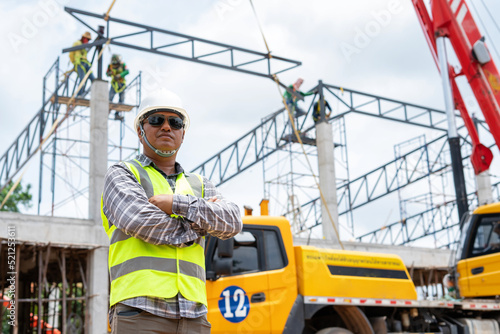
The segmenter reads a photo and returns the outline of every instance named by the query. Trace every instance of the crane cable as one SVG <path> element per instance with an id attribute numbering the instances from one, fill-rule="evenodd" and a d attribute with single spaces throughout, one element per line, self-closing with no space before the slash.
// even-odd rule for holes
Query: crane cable
<path id="1" fill-rule="evenodd" d="M 299 132 L 296 128 L 292 113 L 285 99 L 280 86 L 280 82 L 278 77 L 275 73 L 272 76 L 277 85 L 277 88 L 280 95 L 287 111 L 289 119 L 295 135 L 299 142 L 301 147 L 302 152 L 306 159 L 309 168 L 313 176 L 314 181 L 319 191 L 322 203 L 326 209 L 330 221 L 336 235 L 338 241 L 340 245 L 343 250 L 345 249 L 340 239 L 339 232 L 335 223 L 320 186 L 311 164 L 307 154 L 305 150 L 304 145 L 300 136 Z M 249 0 L 256 20 L 258 25 L 266 47 L 269 57 L 271 57 L 271 53 L 256 11 L 252 0 Z"/>
<path id="2" fill-rule="evenodd" d="M 84 77 L 80 82 L 77 88 L 67 103 L 67 110 L 64 116 L 61 118 L 56 119 L 51 128 L 45 137 L 41 140 L 40 144 L 33 153 L 33 155 L 37 153 L 41 149 L 43 145 L 49 138 L 57 129 L 62 122 L 67 119 L 75 107 L 74 103 L 76 94 L 80 91 L 86 82 L 92 71 L 88 70 Z M 0 211 L 20 183 L 25 173 L 29 166 L 30 161 L 28 164 L 24 169 L 20 176 L 17 180 L 12 186 L 7 193 L 5 197 L 0 205 Z M 109 45 L 111 39 L 108 39 L 107 41 L 99 52 L 97 60 L 99 60 L 101 57 L 105 48 Z M 116 0 L 113 1 L 108 10 L 104 19 L 107 21 L 109 18 L 109 14 Z"/>

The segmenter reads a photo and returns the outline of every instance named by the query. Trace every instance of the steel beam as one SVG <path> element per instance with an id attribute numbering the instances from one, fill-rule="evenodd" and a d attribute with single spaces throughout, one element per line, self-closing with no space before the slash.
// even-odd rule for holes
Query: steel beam
<path id="1" fill-rule="evenodd" d="M 110 44 L 189 61 L 263 77 L 273 79 L 273 75 L 300 66 L 302 62 L 269 54 L 213 41 L 146 25 L 111 17 L 107 21 L 103 20 L 106 15 L 93 13 L 73 8 L 65 7 L 65 11 L 97 34 L 99 38 L 95 42 L 80 46 L 65 48 L 63 53 L 94 46 L 100 46 L 110 40 Z M 106 36 L 100 35 L 97 30 L 83 19 L 86 17 L 102 19 L 99 23 L 107 26 Z M 125 27 L 137 30 L 131 33 L 123 34 L 115 34 L 115 27 L 121 28 Z M 182 44 L 187 45 L 189 50 L 182 52 L 177 52 L 172 48 Z M 162 40 L 166 38 L 174 39 L 171 44 L 155 43 L 155 40 Z M 260 63 L 265 70 L 256 70 L 247 65 Z M 137 39 L 130 39 L 141 35 L 147 43 L 137 43 Z M 226 55 L 225 59 L 221 59 L 220 55 Z M 200 50 L 209 48 L 208 52 Z M 237 58 L 245 59 L 237 62 Z M 213 56 L 219 56 L 214 61 Z M 94 19 L 92 25 L 96 24 Z"/>
<path id="2" fill-rule="evenodd" d="M 243 136 L 196 167 L 193 171 L 205 175 L 213 180 L 216 185 L 220 185 L 259 162 L 281 148 L 288 143 L 285 139 L 292 131 L 288 121 L 287 111 L 283 108 L 272 114 Z M 446 115 L 444 111 L 374 95 L 351 90 L 328 84 L 323 84 L 325 88 L 325 100 L 337 100 L 339 107 L 327 121 L 331 122 L 350 113 L 354 113 L 384 119 L 446 132 Z M 306 126 L 306 121 L 309 117 L 313 103 L 310 103 L 309 111 L 302 122 L 297 122 L 298 128 L 302 134 L 306 134 L 314 129 L 314 125 Z M 316 86 L 309 91 L 318 91 Z"/>

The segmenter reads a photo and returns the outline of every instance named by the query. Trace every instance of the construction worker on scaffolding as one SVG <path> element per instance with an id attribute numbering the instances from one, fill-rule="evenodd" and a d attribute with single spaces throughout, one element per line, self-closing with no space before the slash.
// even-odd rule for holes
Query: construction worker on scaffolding
<path id="1" fill-rule="evenodd" d="M 319 100 L 314 103 L 312 116 L 313 118 L 314 123 L 318 123 L 321 117 L 320 100 Z M 327 119 L 330 117 L 332 110 L 328 102 L 329 101 L 324 100 L 325 116 L 326 120 Z M 328 109 L 328 112 L 325 111 Z"/>
<path id="2" fill-rule="evenodd" d="M 306 114 L 306 113 L 303 109 L 298 106 L 298 101 L 297 97 L 292 94 L 287 90 L 284 94 L 285 101 L 293 116 L 297 118 Z M 300 91 L 300 88 L 304 80 L 302 78 L 298 78 L 294 84 L 287 87 L 295 93 L 299 94 L 303 96 L 308 96 L 314 94 L 314 92 L 312 92 L 304 93 Z"/>
<path id="3" fill-rule="evenodd" d="M 112 102 L 116 94 L 119 94 L 119 103 L 124 103 L 124 92 L 126 88 L 126 83 L 125 76 L 129 74 L 129 71 L 126 65 L 122 60 L 121 56 L 117 54 L 112 54 L 111 62 L 108 66 L 106 74 L 109 77 L 111 77 L 111 87 L 109 93 L 109 98 L 110 102 Z"/>
<path id="4" fill-rule="evenodd" d="M 223 198 L 212 182 L 201 175 L 186 172 L 175 159 L 190 124 L 189 116 L 177 95 L 162 88 L 142 100 L 134 125 L 144 151 L 134 159 L 112 165 L 105 175 L 103 196 L 101 201 L 103 226 L 110 240 L 108 264 L 111 282 L 109 319 L 112 333 L 128 334 L 147 333 L 210 333 L 211 326 L 207 319 L 207 305 L 204 246 L 207 233 L 221 239 L 229 239 L 241 231 L 242 223 L 238 206 Z"/>
<path id="5" fill-rule="evenodd" d="M 111 60 L 111 62 L 108 66 L 106 74 L 109 77 L 111 77 L 111 85 L 109 93 L 109 101 L 113 103 L 114 96 L 119 93 L 119 102 L 120 104 L 124 103 L 126 84 L 125 76 L 129 74 L 129 71 L 126 65 L 122 60 L 121 55 L 113 54 Z M 115 119 L 123 120 L 123 115 L 122 117 L 117 110 L 115 113 Z"/>
<path id="6" fill-rule="evenodd" d="M 84 48 L 79 50 L 69 52 L 69 56 L 70 60 L 74 66 L 75 73 L 76 71 L 81 82 L 89 70 L 91 72 L 89 76 L 90 81 L 93 82 L 95 78 L 91 70 L 92 65 L 87 59 L 87 50 L 88 49 Z M 73 45 L 73 47 L 88 43 L 91 39 L 91 34 L 87 31 L 82 35 L 80 40 L 76 41 Z M 86 81 L 82 87 L 77 94 L 77 96 L 82 97 L 85 95 L 85 89 Z"/>

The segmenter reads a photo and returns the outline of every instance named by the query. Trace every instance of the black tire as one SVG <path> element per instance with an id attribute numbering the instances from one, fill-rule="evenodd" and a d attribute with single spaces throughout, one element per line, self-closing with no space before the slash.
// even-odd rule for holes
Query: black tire
<path id="1" fill-rule="evenodd" d="M 330 327 L 326 328 L 320 330 L 315 334 L 353 334 L 352 332 L 344 328 L 338 327 Z"/>

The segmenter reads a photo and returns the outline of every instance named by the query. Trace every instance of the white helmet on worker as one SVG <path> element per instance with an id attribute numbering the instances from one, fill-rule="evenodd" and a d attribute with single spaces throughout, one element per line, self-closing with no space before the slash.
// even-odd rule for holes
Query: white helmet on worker
<path id="1" fill-rule="evenodd" d="M 138 110 L 139 110 L 134 122 L 134 128 L 138 129 L 142 121 L 151 114 L 159 110 L 165 111 L 165 110 L 173 112 L 177 114 L 183 119 L 184 131 L 188 130 L 190 123 L 189 115 L 183 107 L 180 97 L 176 94 L 164 88 L 161 88 L 150 94 L 142 100 Z"/>
<path id="2" fill-rule="evenodd" d="M 134 121 L 134 126 L 136 130 L 140 130 L 140 135 L 143 139 L 145 144 L 158 155 L 162 157 L 171 157 L 177 152 L 179 148 L 168 151 L 162 151 L 152 145 L 146 136 L 143 126 L 143 120 L 152 114 L 161 111 L 166 111 L 175 113 L 182 118 L 183 122 L 184 131 L 188 130 L 190 122 L 189 117 L 182 105 L 182 102 L 178 95 L 164 88 L 163 88 L 156 91 L 143 99 L 139 107 L 139 111 Z"/>

